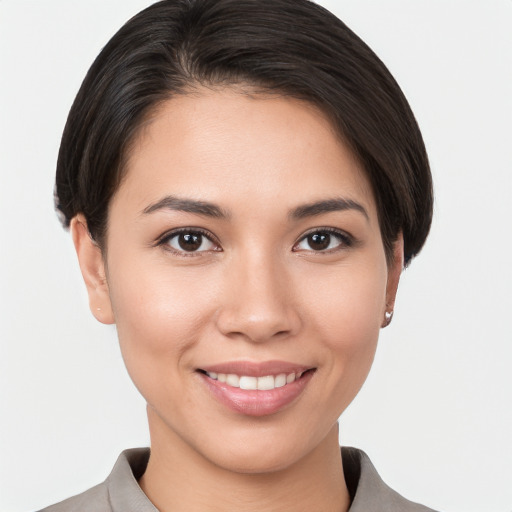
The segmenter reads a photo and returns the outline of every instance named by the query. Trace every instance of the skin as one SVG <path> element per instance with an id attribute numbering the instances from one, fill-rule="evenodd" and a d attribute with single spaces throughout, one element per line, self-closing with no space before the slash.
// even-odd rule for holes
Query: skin
<path id="1" fill-rule="evenodd" d="M 116 324 L 124 360 L 131 378 L 147 402 L 152 452 L 146 473 L 138 483 L 160 511 L 244 510 L 343 511 L 350 507 L 338 444 L 337 419 L 359 391 L 371 367 L 385 313 L 392 309 L 403 261 L 401 237 L 396 244 L 393 261 L 386 262 L 373 194 L 362 168 L 323 114 L 307 103 L 285 97 L 251 96 L 234 89 L 217 89 L 176 97 L 159 107 L 133 145 L 127 163 L 126 175 L 110 204 L 106 250 L 102 252 L 90 238 L 82 215 L 73 218 L 71 229 L 94 316 L 101 322 Z M 316 368 L 300 397 L 274 414 L 256 417 L 231 411 L 211 396 L 198 369 L 213 363 L 240 361 L 282 360 Z M 167 196 L 212 202 L 228 215 L 223 218 L 165 208 L 142 213 Z M 340 197 L 358 203 L 364 210 L 352 208 L 293 218 L 290 213 L 299 206 Z M 177 237 L 159 244 L 163 234 L 190 227 L 202 229 L 208 236 L 198 252 L 180 252 Z M 307 233 L 336 229 L 341 235 L 331 234 L 330 249 L 321 250 L 308 244 Z"/>

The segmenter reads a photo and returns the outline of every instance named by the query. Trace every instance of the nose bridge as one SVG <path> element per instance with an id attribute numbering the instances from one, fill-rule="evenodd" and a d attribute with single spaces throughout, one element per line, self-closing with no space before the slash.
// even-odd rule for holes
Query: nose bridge
<path id="1" fill-rule="evenodd" d="M 239 335 L 252 341 L 259 342 L 271 339 L 277 335 L 293 334 L 297 329 L 300 323 L 297 311 L 294 306 L 290 279 L 283 260 L 273 255 L 271 251 L 265 251 L 261 250 L 244 252 L 233 258 L 226 273 L 226 285 L 220 313 L 218 317 L 218 326 L 223 333 L 230 336 Z"/>

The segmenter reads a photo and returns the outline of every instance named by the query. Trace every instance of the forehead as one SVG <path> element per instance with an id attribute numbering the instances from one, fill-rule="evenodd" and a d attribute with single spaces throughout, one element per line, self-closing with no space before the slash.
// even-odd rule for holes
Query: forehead
<path id="1" fill-rule="evenodd" d="M 128 195 L 142 209 L 163 194 L 169 193 L 228 204 L 241 197 L 264 206 L 278 198 L 290 207 L 297 203 L 342 194 L 366 202 L 369 210 L 375 209 L 370 185 L 363 169 L 353 153 L 338 135 L 327 117 L 314 105 L 294 98 L 265 94 L 249 94 L 232 88 L 214 90 L 206 89 L 175 97 L 161 104 L 148 119 L 132 145 L 125 165 L 125 177 L 114 199 Z"/>

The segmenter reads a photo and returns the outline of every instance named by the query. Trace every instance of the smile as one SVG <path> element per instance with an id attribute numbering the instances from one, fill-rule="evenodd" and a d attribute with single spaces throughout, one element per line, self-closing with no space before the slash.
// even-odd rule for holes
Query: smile
<path id="1" fill-rule="evenodd" d="M 277 375 L 269 375 L 258 377 L 252 376 L 231 374 L 211 372 L 205 372 L 211 379 L 216 380 L 222 383 L 226 383 L 228 386 L 245 390 L 274 390 L 272 389 L 283 387 L 294 382 L 295 380 L 300 378 L 304 372 L 293 373 L 281 373 Z"/>
<path id="2" fill-rule="evenodd" d="M 274 361 L 270 362 L 257 363 L 245 362 L 227 363 L 197 370 L 209 395 L 214 398 L 222 405 L 236 413 L 251 416 L 266 416 L 280 412 L 291 406 L 298 400 L 316 372 L 316 368 Z"/>

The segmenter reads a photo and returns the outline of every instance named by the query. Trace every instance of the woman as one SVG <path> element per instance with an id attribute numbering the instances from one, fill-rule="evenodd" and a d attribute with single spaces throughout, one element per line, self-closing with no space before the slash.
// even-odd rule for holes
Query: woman
<path id="1" fill-rule="evenodd" d="M 363 452 L 346 448 L 339 452 L 337 420 L 361 388 L 371 366 L 380 329 L 391 323 L 400 272 L 422 248 L 430 227 L 432 212 L 431 176 L 421 135 L 405 98 L 384 65 L 363 42 L 327 10 L 305 0 L 168 0 L 153 5 L 129 21 L 110 41 L 90 68 L 69 115 L 60 148 L 56 185 L 56 204 L 72 234 L 93 315 L 102 323 L 115 324 L 128 373 L 146 401 L 152 449 L 124 451 L 107 482 L 45 510 L 51 511 L 310 510 L 333 511 L 427 511 L 386 487 Z"/>

